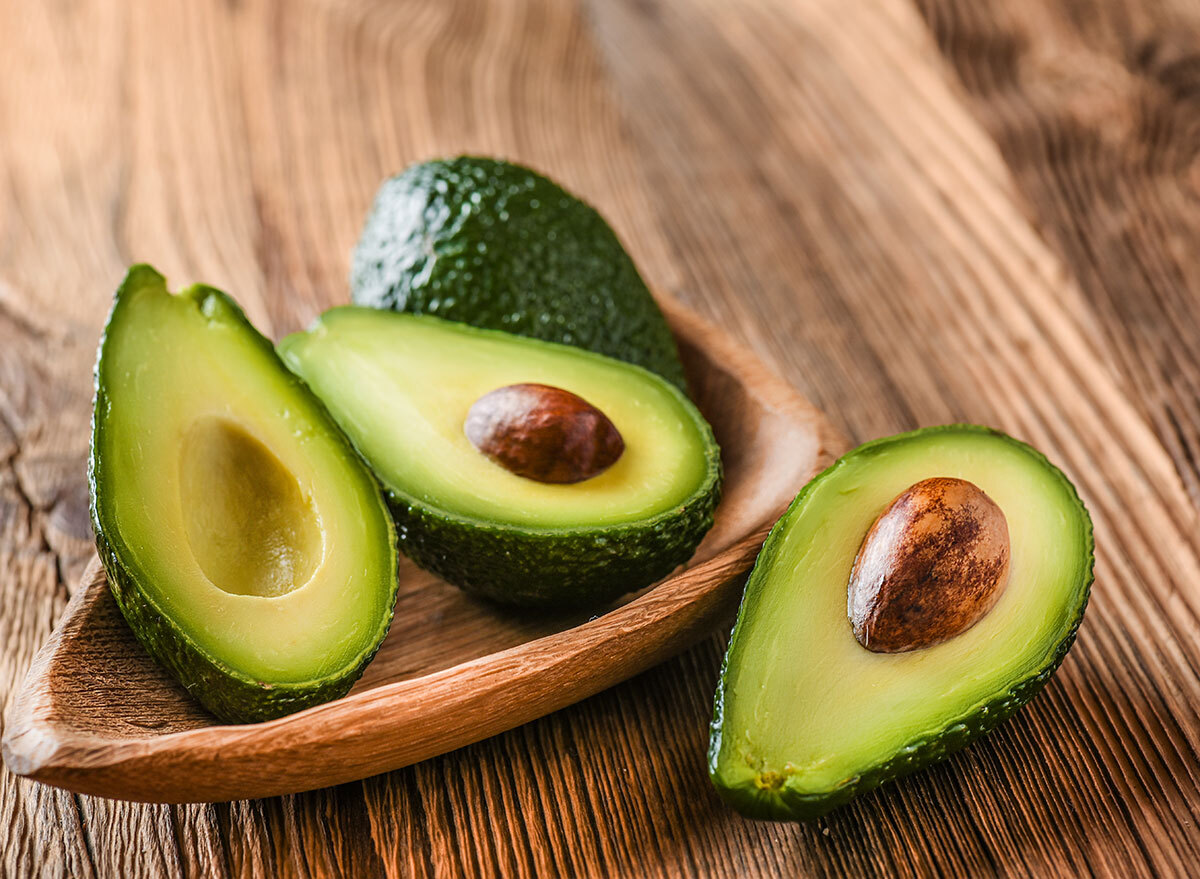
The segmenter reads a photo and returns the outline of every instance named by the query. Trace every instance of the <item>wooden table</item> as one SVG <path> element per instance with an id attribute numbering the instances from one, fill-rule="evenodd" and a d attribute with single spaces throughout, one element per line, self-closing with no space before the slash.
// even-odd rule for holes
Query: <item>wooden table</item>
<path id="1" fill-rule="evenodd" d="M 1039 445 L 1075 479 L 1095 518 L 1098 555 L 1096 591 L 1076 647 L 1043 696 L 980 746 L 806 827 L 747 822 L 719 805 L 704 775 L 704 742 L 724 630 L 678 659 L 544 721 L 405 770 L 332 789 L 271 800 L 170 808 L 79 797 L 0 774 L 0 874 L 7 876 L 499 876 L 1195 875 L 1200 857 L 1200 255 L 1200 9 L 1181 0 L 867 0 L 655 0 L 412 2 L 338 0 L 0 2 L 0 696 L 9 699 L 91 553 L 84 471 L 94 346 L 114 287 L 130 261 L 152 260 L 178 285 L 203 280 L 234 292 L 260 327 L 279 336 L 347 297 L 348 255 L 377 182 L 416 158 L 462 151 L 500 154 L 533 163 L 600 206 L 652 281 L 718 321 L 793 381 L 857 441 L 921 425 L 962 420 L 993 424 Z"/>

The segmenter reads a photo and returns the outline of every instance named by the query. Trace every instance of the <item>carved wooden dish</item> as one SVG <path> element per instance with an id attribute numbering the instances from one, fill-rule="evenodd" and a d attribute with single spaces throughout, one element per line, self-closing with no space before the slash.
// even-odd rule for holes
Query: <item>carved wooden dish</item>
<path id="1" fill-rule="evenodd" d="M 668 578 L 599 612 L 600 616 L 529 616 L 480 602 L 402 560 L 399 598 L 390 635 L 349 696 L 272 722 L 244 726 L 220 725 L 149 659 L 132 636 L 109 593 L 98 559 L 91 565 L 52 636 L 38 654 L 8 716 L 3 757 L 13 772 L 76 791 L 126 799 L 167 802 L 214 801 L 276 795 L 342 783 L 410 764 L 510 729 L 592 695 L 661 661 L 699 639 L 732 610 L 765 535 L 803 484 L 841 452 L 842 442 L 820 413 L 786 384 L 719 332 L 675 303 L 663 301 L 699 407 L 712 424 L 722 449 L 727 481 L 714 526 L 689 564 Z"/>

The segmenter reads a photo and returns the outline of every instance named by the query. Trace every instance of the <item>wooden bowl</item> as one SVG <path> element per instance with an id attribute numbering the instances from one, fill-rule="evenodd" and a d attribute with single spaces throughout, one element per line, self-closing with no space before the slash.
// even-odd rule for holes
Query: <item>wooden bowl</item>
<path id="1" fill-rule="evenodd" d="M 716 430 L 726 471 L 725 491 L 713 527 L 690 562 L 668 578 L 592 616 L 521 614 L 478 601 L 402 560 L 398 604 L 390 634 L 362 678 L 345 698 L 270 722 L 250 725 L 220 725 L 147 656 L 132 636 L 111 597 L 98 559 L 89 567 L 54 633 L 37 655 L 7 719 L 2 756 L 12 772 L 75 791 L 125 799 L 160 802 L 201 802 L 270 796 L 333 785 L 401 767 L 494 735 L 583 699 L 662 661 L 705 635 L 734 609 L 743 581 L 767 533 L 800 488 L 840 452 L 844 444 L 822 415 L 795 391 L 715 329 L 670 300 L 661 303 L 677 338 L 696 402 Z"/>

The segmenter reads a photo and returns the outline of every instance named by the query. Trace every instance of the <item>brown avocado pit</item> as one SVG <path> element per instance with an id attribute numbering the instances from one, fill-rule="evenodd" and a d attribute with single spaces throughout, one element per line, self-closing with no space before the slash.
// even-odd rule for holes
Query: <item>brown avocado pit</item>
<path id="1" fill-rule="evenodd" d="M 542 384 L 524 383 L 505 386 L 483 395 L 471 406 L 464 423 L 464 432 L 476 449 L 515 475 L 545 483 L 566 484 L 581 482 L 604 472 L 618 460 L 624 451 L 624 442 L 617 428 L 603 412 L 581 397 L 564 389 Z"/>
<path id="2" fill-rule="evenodd" d="M 848 613 L 856 639 L 869 651 L 887 653 L 906 652 L 938 644 L 965 632 L 982 619 L 998 601 L 1008 581 L 1010 554 L 1009 532 L 1004 514 L 997 504 L 973 483 L 958 478 L 936 477 L 917 482 L 892 501 L 871 526 L 856 556 L 848 586 Z"/>

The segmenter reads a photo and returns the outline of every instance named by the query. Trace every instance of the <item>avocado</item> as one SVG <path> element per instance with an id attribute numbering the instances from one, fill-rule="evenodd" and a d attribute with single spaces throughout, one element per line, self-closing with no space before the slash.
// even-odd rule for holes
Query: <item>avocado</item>
<path id="1" fill-rule="evenodd" d="M 423 316 L 346 305 L 326 312 L 308 331 L 285 337 L 277 347 L 283 360 L 320 396 L 384 485 L 397 524 L 401 550 L 417 563 L 466 590 L 506 604 L 579 608 L 603 602 L 660 579 L 689 558 L 712 523 L 722 480 L 719 450 L 708 424 L 678 387 L 641 368 L 580 349 Z M 560 482 L 531 478 L 494 447 L 497 432 L 467 423 L 522 400 L 517 390 L 531 384 L 568 393 L 556 406 L 582 416 L 598 409 L 619 432 L 623 449 L 609 443 L 605 424 L 593 421 L 587 436 L 603 446 L 583 468 L 569 468 Z"/>
<path id="2" fill-rule="evenodd" d="M 993 430 L 965 424 L 925 429 L 871 442 L 846 454 L 804 488 L 767 538 L 746 587 L 720 677 L 709 749 L 710 777 L 722 798 L 749 817 L 799 820 L 816 817 L 883 783 L 935 762 L 991 730 L 1034 696 L 1062 661 L 1081 621 L 1092 581 L 1093 545 L 1091 521 L 1071 482 L 1043 456 L 1027 445 Z M 952 581 L 983 585 L 943 600 L 937 589 Z M 904 529 L 924 530 L 925 542 L 906 540 Z M 938 573 L 949 570 L 950 580 L 935 589 Z M 948 511 L 969 514 L 965 519 L 937 518 Z M 922 582 L 927 590 L 922 600 L 909 590 Z M 948 527 L 929 530 L 931 520 Z"/>
<path id="3" fill-rule="evenodd" d="M 345 695 L 389 630 L 397 591 L 397 552 L 393 525 L 378 486 L 320 402 L 278 359 L 271 344 L 252 327 L 238 306 L 222 292 L 199 284 L 172 296 L 163 277 L 147 265 L 133 266 L 117 292 L 98 353 L 89 473 L 92 517 L 98 550 L 114 597 L 139 642 L 213 713 L 228 722 L 267 720 Z"/>
<path id="4" fill-rule="evenodd" d="M 531 169 L 496 159 L 463 156 L 414 164 L 381 185 L 355 251 L 351 276 L 352 298 L 355 304 L 418 314 L 429 314 L 478 326 L 576 346 L 645 367 L 686 390 L 684 374 L 672 336 L 659 309 L 634 264 L 605 220 L 590 206 Z"/>

